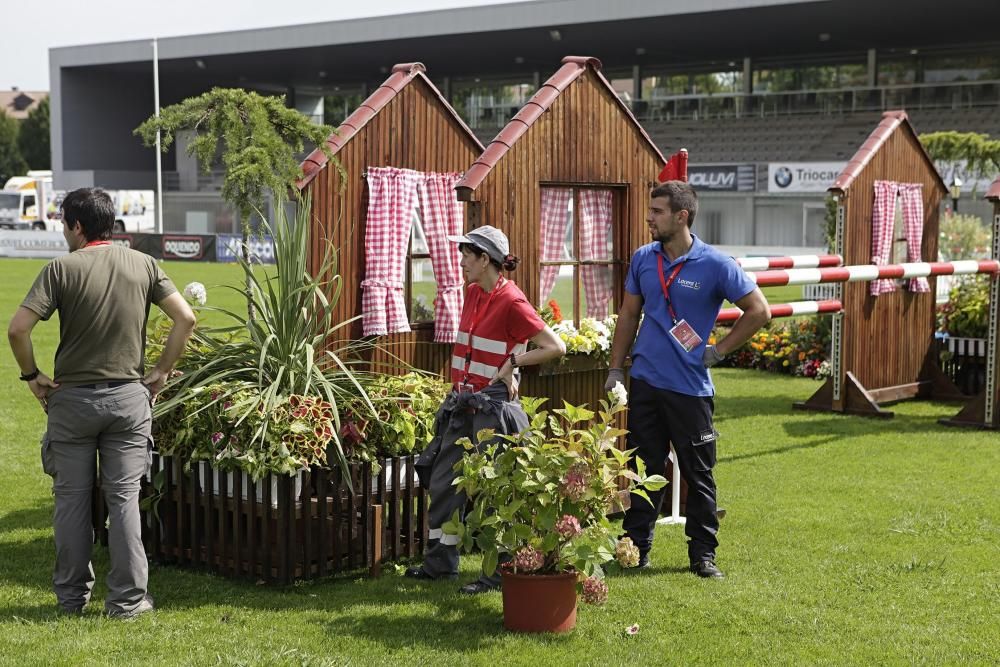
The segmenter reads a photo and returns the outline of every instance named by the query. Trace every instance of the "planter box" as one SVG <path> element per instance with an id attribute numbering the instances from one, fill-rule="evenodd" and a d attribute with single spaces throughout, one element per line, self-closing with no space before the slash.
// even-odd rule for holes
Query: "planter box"
<path id="1" fill-rule="evenodd" d="M 571 354 L 563 357 L 553 362 L 548 362 L 539 366 L 537 371 L 539 375 L 556 375 L 589 371 L 600 371 L 606 374 L 608 367 L 608 362 L 604 359 L 600 359 L 590 355 Z"/>
<path id="2" fill-rule="evenodd" d="M 340 469 L 309 468 L 295 476 L 269 475 L 255 483 L 244 474 L 223 473 L 201 464 L 186 472 L 171 458 L 154 454 L 152 468 L 140 496 L 151 504 L 143 513 L 143 540 L 152 561 L 208 570 L 227 576 L 283 584 L 367 567 L 375 575 L 383 561 L 422 554 L 427 537 L 427 497 L 416 481 L 414 456 L 386 458 L 378 462 L 383 468 L 376 477 L 368 464 L 351 464 L 346 474 Z M 99 488 L 95 488 L 93 518 L 97 541 L 107 545 L 106 512 Z M 164 483 L 158 491 L 151 482 L 162 470 Z"/>
<path id="3" fill-rule="evenodd" d="M 977 395 L 985 386 L 987 340 L 978 338 L 949 337 L 938 339 L 940 366 L 943 373 L 948 376 L 965 395 Z"/>

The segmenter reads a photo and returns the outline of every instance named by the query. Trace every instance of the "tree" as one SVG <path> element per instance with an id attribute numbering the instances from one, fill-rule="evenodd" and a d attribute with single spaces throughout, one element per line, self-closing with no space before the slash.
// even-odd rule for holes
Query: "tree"
<path id="1" fill-rule="evenodd" d="M 1000 172 L 1000 140 L 992 140 L 989 135 L 969 132 L 965 133 L 952 131 L 947 131 L 920 135 L 920 140 L 934 162 L 965 162 L 967 172 L 971 178 L 978 179 L 990 178 Z"/>
<path id="2" fill-rule="evenodd" d="M 193 130 L 196 134 L 187 149 L 189 155 L 195 156 L 204 170 L 210 172 L 217 159 L 220 140 L 224 144 L 221 157 L 225 172 L 221 196 L 237 209 L 246 228 L 251 213 L 262 208 L 265 190 L 270 190 L 278 201 L 286 201 L 289 192 L 296 193 L 295 183 L 303 175 L 296 156 L 302 152 L 307 142 L 320 147 L 332 158 L 332 153 L 325 142 L 333 131 L 330 126 L 312 124 L 301 112 L 285 107 L 284 97 L 268 97 L 240 89 L 215 88 L 208 92 L 162 109 L 159 117 L 150 117 L 134 131 L 150 147 L 155 145 L 157 130 L 161 132 L 161 145 L 164 152 L 169 148 L 179 130 Z"/>
<path id="3" fill-rule="evenodd" d="M 45 97 L 36 108 L 29 112 L 28 116 L 20 125 L 18 140 L 18 145 L 22 156 L 31 169 L 42 170 L 51 168 L 50 129 L 50 109 L 49 98 Z"/>
<path id="4" fill-rule="evenodd" d="M 24 175 L 28 168 L 18 148 L 18 122 L 4 112 L 0 110 L 0 188 L 7 179 L 13 176 Z"/>

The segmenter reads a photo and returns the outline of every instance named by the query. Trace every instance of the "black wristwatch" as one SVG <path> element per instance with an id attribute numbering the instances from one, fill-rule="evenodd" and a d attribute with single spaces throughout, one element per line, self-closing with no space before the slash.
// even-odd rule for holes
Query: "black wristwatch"
<path id="1" fill-rule="evenodd" d="M 20 380 L 28 382 L 32 381 L 36 379 L 40 373 L 39 369 L 36 367 L 34 371 L 30 373 L 20 375 Z"/>
<path id="2" fill-rule="evenodd" d="M 511 352 L 509 358 L 510 363 L 513 369 L 514 368 L 518 368 L 518 364 L 516 360 L 516 354 L 513 352 Z"/>

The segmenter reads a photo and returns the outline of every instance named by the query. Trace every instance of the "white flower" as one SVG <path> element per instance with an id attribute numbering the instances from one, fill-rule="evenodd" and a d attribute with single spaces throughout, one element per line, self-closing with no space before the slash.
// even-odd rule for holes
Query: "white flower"
<path id="1" fill-rule="evenodd" d="M 619 404 L 623 406 L 627 405 L 628 399 L 627 390 L 621 382 L 616 382 L 612 388 L 610 393 L 612 394 L 615 400 L 616 404 Z"/>
<path id="2" fill-rule="evenodd" d="M 202 306 L 207 302 L 207 292 L 205 286 L 199 282 L 191 282 L 183 289 L 183 296 L 190 302 Z"/>

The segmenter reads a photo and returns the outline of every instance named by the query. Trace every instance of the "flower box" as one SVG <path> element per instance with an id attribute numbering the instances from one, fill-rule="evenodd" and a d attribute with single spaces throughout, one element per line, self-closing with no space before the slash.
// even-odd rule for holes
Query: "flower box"
<path id="1" fill-rule="evenodd" d="M 173 458 L 154 454 L 152 468 L 143 488 L 143 540 L 152 561 L 208 570 L 226 576 L 283 584 L 366 567 L 375 575 L 383 561 L 420 555 L 427 540 L 427 498 L 415 479 L 415 456 L 379 459 L 380 472 L 374 476 L 370 464 L 351 463 L 346 475 L 342 470 L 312 467 L 295 475 L 269 475 L 256 482 L 243 474 L 223 473 L 199 464 L 185 472 Z M 98 542 L 107 545 L 106 511 L 99 488 L 95 488 L 93 520 Z"/>
<path id="2" fill-rule="evenodd" d="M 578 354 L 568 354 L 555 361 L 546 363 L 541 365 L 538 370 L 538 375 L 556 375 L 581 372 L 593 371 L 597 370 L 606 372 L 608 368 L 608 360 L 590 355 Z"/>

